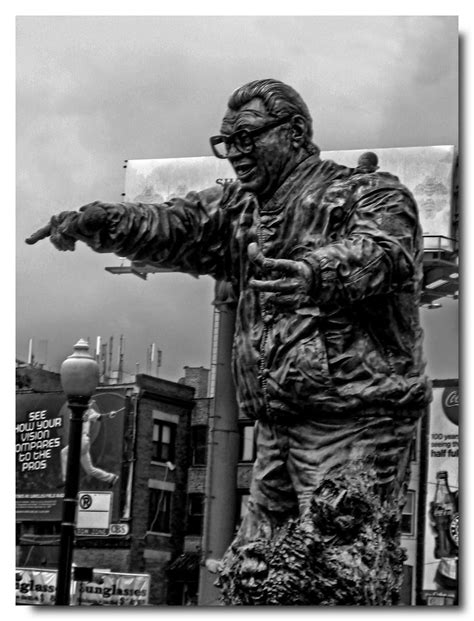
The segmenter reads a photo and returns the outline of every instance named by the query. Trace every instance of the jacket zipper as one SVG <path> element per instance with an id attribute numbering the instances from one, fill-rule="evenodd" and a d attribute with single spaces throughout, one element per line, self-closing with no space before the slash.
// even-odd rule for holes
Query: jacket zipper
<path id="1" fill-rule="evenodd" d="M 263 332 L 260 347 L 259 372 L 260 370 L 259 376 L 263 397 L 265 408 L 265 412 L 268 419 L 270 420 L 270 408 L 268 400 L 268 393 L 267 380 L 265 362 L 265 349 L 268 336 L 268 327 L 264 322 Z"/>
<path id="2" fill-rule="evenodd" d="M 266 376 L 267 371 L 265 363 L 265 350 L 268 338 L 269 328 L 267 314 L 267 307 L 264 301 L 264 293 L 259 293 L 259 298 L 261 310 L 261 317 L 263 325 L 263 329 L 259 351 L 259 379 L 262 391 L 266 416 L 269 421 L 271 418 L 270 413 L 271 411 L 268 398 L 267 375 Z M 264 241 L 261 226 L 260 212 L 257 209 L 257 236 L 260 249 L 263 251 L 263 245 Z"/>

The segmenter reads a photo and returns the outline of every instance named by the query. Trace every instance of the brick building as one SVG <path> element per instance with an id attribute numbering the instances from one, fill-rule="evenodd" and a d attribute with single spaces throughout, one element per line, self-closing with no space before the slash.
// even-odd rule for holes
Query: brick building
<path id="1" fill-rule="evenodd" d="M 146 375 L 137 375 L 133 383 L 99 387 L 94 398 L 99 400 L 107 395 L 123 402 L 123 426 L 114 441 L 122 448 L 119 462 L 115 469 L 120 475 L 119 483 L 113 490 L 114 519 L 126 534 L 99 536 L 77 535 L 73 561 L 77 566 L 106 569 L 114 572 L 151 574 L 149 604 L 158 605 L 178 603 L 173 588 L 169 588 L 167 570 L 169 564 L 183 552 L 186 525 L 187 481 L 189 459 L 191 414 L 195 405 L 193 388 L 183 383 L 177 383 Z M 58 564 L 60 523 L 57 513 L 51 516 L 19 514 L 17 496 L 17 567 L 56 568 Z M 17 405 L 26 399 L 34 403 L 41 399 L 41 408 L 48 409 L 48 400 L 54 400 L 55 414 L 65 398 L 60 389 L 59 375 L 50 373 L 43 376 L 46 383 L 41 382 L 42 373 L 35 369 L 29 387 L 17 390 Z M 86 479 L 79 489 L 89 489 L 90 477 Z M 17 495 L 22 493 L 22 483 L 17 477 Z M 27 369 L 22 368 L 22 376 L 27 375 Z M 101 443 L 99 435 L 95 444 Z"/>

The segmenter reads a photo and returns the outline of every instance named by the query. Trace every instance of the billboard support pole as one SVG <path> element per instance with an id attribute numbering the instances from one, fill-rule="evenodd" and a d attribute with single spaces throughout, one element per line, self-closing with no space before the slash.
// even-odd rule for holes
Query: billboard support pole
<path id="1" fill-rule="evenodd" d="M 220 560 L 231 542 L 234 534 L 235 520 L 237 473 L 239 441 L 238 428 L 238 411 L 231 369 L 232 346 L 236 311 L 235 301 L 227 292 L 230 288 L 227 283 L 222 283 L 217 286 L 216 299 L 214 303 L 218 310 L 219 318 L 217 348 L 217 357 L 215 363 L 215 387 L 213 415 L 209 421 L 209 437 L 206 482 L 206 492 L 201 566 L 199 579 L 198 606 L 220 606 L 220 592 L 214 585 L 217 576 L 210 572 L 206 564 L 207 560 Z"/>

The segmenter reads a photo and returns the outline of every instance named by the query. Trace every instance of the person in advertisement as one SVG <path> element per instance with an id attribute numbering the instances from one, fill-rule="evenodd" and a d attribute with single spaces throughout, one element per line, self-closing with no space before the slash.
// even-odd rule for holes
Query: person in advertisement
<path id="1" fill-rule="evenodd" d="M 410 449 L 416 426 L 431 397 L 431 386 L 425 375 L 418 311 L 422 280 L 422 235 L 415 198 L 397 177 L 380 170 L 376 154 L 367 155 L 353 169 L 322 158 L 313 138 L 312 119 L 306 103 L 292 87 L 277 80 L 263 78 L 241 86 L 230 96 L 219 134 L 209 139 L 214 156 L 229 159 L 237 180 L 160 204 L 97 202 L 53 216 L 49 224 L 26 240 L 31 244 L 47 236 L 58 250 L 74 250 L 76 241 L 83 241 L 92 249 L 185 272 L 208 274 L 231 283 L 238 302 L 232 364 L 239 407 L 243 417 L 256 419 L 256 455 L 247 514 L 225 556 L 214 563 L 225 604 L 389 605 L 397 602 L 401 581 L 403 557 L 399 539 L 401 512 L 405 498 Z"/>
<path id="2" fill-rule="evenodd" d="M 92 461 L 91 452 L 91 438 L 93 426 L 105 417 L 112 418 L 117 414 L 114 410 L 108 413 L 100 413 L 94 406 L 93 400 L 83 416 L 83 420 L 81 440 L 81 449 L 80 462 L 82 467 L 87 475 L 107 484 L 109 488 L 113 487 L 119 479 L 118 475 L 104 470 L 94 465 Z M 62 481 L 61 486 L 64 486 L 66 479 L 66 472 L 68 453 L 68 444 L 61 451 L 61 469 Z"/>

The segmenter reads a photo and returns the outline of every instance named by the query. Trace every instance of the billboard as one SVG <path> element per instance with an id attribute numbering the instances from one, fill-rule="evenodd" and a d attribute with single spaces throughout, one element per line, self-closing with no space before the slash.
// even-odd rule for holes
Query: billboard
<path id="1" fill-rule="evenodd" d="M 453 146 L 431 146 L 429 147 L 385 148 L 334 151 L 321 152 L 321 159 L 330 160 L 349 167 L 356 167 L 359 156 L 366 151 L 375 151 L 379 160 L 379 170 L 389 172 L 395 175 L 413 192 L 418 204 L 424 235 L 451 237 L 452 186 L 456 153 Z M 190 190 L 201 190 L 233 179 L 235 175 L 233 169 L 227 161 L 210 156 L 161 159 L 128 160 L 125 177 L 125 200 L 131 202 L 154 203 L 162 203 L 176 196 L 182 197 Z M 425 247 L 429 242 L 429 238 L 425 238 Z M 444 243 L 449 248 L 449 241 Z"/>
<path id="2" fill-rule="evenodd" d="M 71 606 L 142 606 L 148 604 L 150 587 L 150 574 L 140 574 L 115 573 L 106 571 L 94 570 L 92 582 L 71 580 Z M 41 605 L 50 606 L 55 605 L 57 574 L 57 570 L 49 570 L 34 568 L 16 568 L 16 605 Z"/>
<path id="3" fill-rule="evenodd" d="M 64 419 L 61 413 L 66 400 L 63 393 L 53 392 L 51 393 L 18 393 L 16 397 L 16 444 L 15 448 L 16 462 L 16 510 L 17 520 L 61 520 L 63 491 L 61 488 L 60 463 L 64 432 Z"/>
<path id="4" fill-rule="evenodd" d="M 459 395 L 457 382 L 434 382 L 433 399 L 430 410 L 428 445 L 428 459 L 426 492 L 427 496 L 425 520 L 425 532 L 423 570 L 423 594 L 431 605 L 452 603 L 456 597 L 458 580 L 459 522 Z"/>
<path id="5" fill-rule="evenodd" d="M 18 392 L 16 401 L 16 521 L 60 521 L 62 516 L 62 502 L 68 450 L 69 419 L 70 414 L 64 394 L 59 392 L 38 393 Z M 98 415 L 83 423 L 80 478 L 79 489 L 91 492 L 109 490 L 113 491 L 112 518 L 116 522 L 120 517 L 120 494 L 125 420 L 126 416 L 126 402 L 124 394 L 118 391 L 98 391 L 91 400 L 92 407 Z"/>

